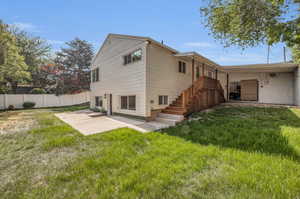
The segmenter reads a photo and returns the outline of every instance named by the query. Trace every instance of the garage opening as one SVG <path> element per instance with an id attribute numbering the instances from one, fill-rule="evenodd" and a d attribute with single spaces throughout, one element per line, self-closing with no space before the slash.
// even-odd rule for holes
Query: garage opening
<path id="1" fill-rule="evenodd" d="M 230 100 L 241 100 L 241 89 L 240 82 L 230 82 L 230 94 L 229 96 Z"/>
<path id="2" fill-rule="evenodd" d="M 244 80 L 230 83 L 230 100 L 250 101 L 258 101 L 258 82 L 255 78 L 254 80 Z"/>

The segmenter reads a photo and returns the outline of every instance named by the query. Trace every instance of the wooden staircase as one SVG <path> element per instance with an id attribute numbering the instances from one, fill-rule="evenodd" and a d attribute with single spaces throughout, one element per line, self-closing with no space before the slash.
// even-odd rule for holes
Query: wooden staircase
<path id="1" fill-rule="evenodd" d="M 162 113 L 180 115 L 186 116 L 194 112 L 200 111 L 214 106 L 219 104 L 225 101 L 223 88 L 218 80 L 214 79 L 204 76 L 203 76 L 194 82 L 192 86 L 183 91 L 178 98 L 169 105 L 169 106 L 162 110 Z"/>

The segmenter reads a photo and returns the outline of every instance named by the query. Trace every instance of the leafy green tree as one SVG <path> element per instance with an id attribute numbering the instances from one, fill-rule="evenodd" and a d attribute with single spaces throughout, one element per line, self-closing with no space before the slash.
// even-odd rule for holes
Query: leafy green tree
<path id="1" fill-rule="evenodd" d="M 9 83 L 14 93 L 16 89 L 18 84 L 27 80 L 30 80 L 30 73 L 27 72 L 28 67 L 24 61 L 24 57 L 20 55 L 20 51 L 17 45 L 16 44 L 16 40 L 14 36 L 8 31 L 8 25 L 3 23 L 4 22 L 0 21 L 0 86 L 1 90 L 5 90 L 6 89 L 8 85 L 7 84 Z"/>
<path id="2" fill-rule="evenodd" d="M 20 56 L 21 54 L 24 58 L 25 63 L 28 65 L 28 70 L 30 73 L 32 77 L 32 84 L 35 86 L 46 86 L 44 85 L 43 84 L 43 72 L 41 69 L 45 64 L 49 63 L 51 48 L 51 46 L 44 40 L 37 36 L 32 36 L 28 33 L 14 26 L 10 26 L 10 32 L 14 35 L 16 39 L 16 43 L 20 50 Z"/>
<path id="3" fill-rule="evenodd" d="M 294 45 L 292 49 L 293 59 L 296 63 L 300 63 L 300 44 L 296 44 L 298 45 Z"/>
<path id="4" fill-rule="evenodd" d="M 59 91 L 63 90 L 64 93 L 67 93 L 82 89 L 89 89 L 90 81 L 90 67 L 93 56 L 94 56 L 93 47 L 91 44 L 84 40 L 80 40 L 79 38 L 75 38 L 75 39 L 71 41 L 66 43 L 67 48 L 62 48 L 60 52 L 57 52 L 55 62 L 56 66 L 58 67 L 61 72 L 59 76 L 60 82 L 58 86 L 63 88 L 58 88 Z"/>
<path id="5" fill-rule="evenodd" d="M 299 61 L 299 54 L 296 53 L 299 48 L 298 44 L 300 44 L 300 29 L 299 0 L 221 0 L 207 0 L 206 6 L 202 7 L 200 11 L 204 17 L 204 23 L 211 31 L 214 38 L 221 41 L 225 46 L 236 45 L 243 48 L 255 46 L 262 43 L 266 43 L 270 45 L 280 42 L 284 42 L 288 47 L 292 48 L 293 55 L 294 59 Z"/>

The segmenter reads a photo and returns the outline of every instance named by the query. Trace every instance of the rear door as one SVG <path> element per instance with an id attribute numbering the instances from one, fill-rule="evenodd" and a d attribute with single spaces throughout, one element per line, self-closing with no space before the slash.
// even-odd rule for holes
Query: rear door
<path id="1" fill-rule="evenodd" d="M 256 80 L 242 80 L 241 83 L 241 100 L 244 101 L 258 101 L 258 81 Z"/>

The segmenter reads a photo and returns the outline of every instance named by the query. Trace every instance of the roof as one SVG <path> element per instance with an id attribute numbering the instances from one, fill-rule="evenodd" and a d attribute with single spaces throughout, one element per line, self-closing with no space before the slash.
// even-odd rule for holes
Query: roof
<path id="1" fill-rule="evenodd" d="M 189 57 L 194 56 L 197 60 L 197 58 L 211 65 L 219 66 L 218 64 L 199 54 L 195 52 L 189 52 L 181 53 L 175 49 L 174 49 L 169 46 L 155 40 L 149 37 L 141 36 L 127 35 L 121 34 L 117 34 L 109 33 L 99 50 L 95 57 L 93 58 L 92 62 L 93 62 L 95 58 L 96 58 L 103 47 L 104 43 L 109 39 L 107 38 L 114 37 L 125 38 L 132 39 L 136 39 L 141 40 L 148 41 L 168 50 L 175 54 L 175 56 L 180 57 L 184 57 L 182 56 Z"/>
<path id="2" fill-rule="evenodd" d="M 139 36 L 129 35 L 119 34 L 115 34 L 111 33 L 106 37 L 115 36 L 113 37 L 129 38 L 142 40 L 149 41 L 156 44 L 157 45 L 158 45 L 171 51 L 174 53 L 178 53 L 178 51 L 168 46 L 149 37 Z"/>
<path id="3" fill-rule="evenodd" d="M 189 57 L 201 60 L 201 61 L 205 61 L 209 64 L 216 66 L 220 66 L 218 64 L 211 60 L 203 56 L 196 52 L 186 52 L 182 53 L 178 53 L 173 56 L 182 57 Z"/>
<path id="4" fill-rule="evenodd" d="M 296 67 L 297 69 L 298 65 L 294 63 L 282 63 L 262 64 L 240 65 L 225 66 L 221 66 L 213 61 L 203 56 L 196 52 L 184 52 L 182 53 L 168 46 L 149 37 L 141 36 L 128 35 L 120 34 L 116 34 L 110 33 L 106 38 L 95 57 L 93 58 L 92 62 L 93 62 L 95 58 L 96 58 L 103 47 L 108 38 L 113 37 L 142 40 L 147 41 L 170 51 L 177 57 L 193 58 L 197 60 L 204 61 L 206 64 L 214 66 L 220 70 L 226 72 L 292 72 Z"/>
<path id="5" fill-rule="evenodd" d="M 239 65 L 229 66 L 222 66 L 223 70 L 229 72 L 291 72 L 295 70 L 298 66 L 298 64 L 288 62 L 285 62 L 281 63 L 263 64 Z"/>

